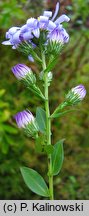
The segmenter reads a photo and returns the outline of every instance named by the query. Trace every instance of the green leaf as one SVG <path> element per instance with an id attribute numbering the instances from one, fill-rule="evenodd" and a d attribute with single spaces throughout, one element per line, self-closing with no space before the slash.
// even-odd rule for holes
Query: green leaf
<path id="1" fill-rule="evenodd" d="M 72 110 L 63 111 L 65 112 L 54 113 L 49 117 L 52 118 L 57 118 L 63 116 L 68 113 L 73 112 L 71 111 L 75 111 L 75 109 L 70 109 Z"/>
<path id="2" fill-rule="evenodd" d="M 3 124 L 3 128 L 7 133 L 12 134 L 17 134 L 18 133 L 18 129 L 13 127 L 14 126 L 6 125 Z"/>
<path id="3" fill-rule="evenodd" d="M 62 165 L 64 157 L 63 147 L 63 143 L 64 139 L 63 139 L 59 141 L 54 145 L 54 150 L 52 156 L 52 169 L 53 175 L 56 175 L 60 172 Z"/>
<path id="4" fill-rule="evenodd" d="M 9 145 L 4 138 L 4 142 L 2 144 L 1 149 L 3 154 L 7 154 L 9 150 Z"/>
<path id="5" fill-rule="evenodd" d="M 48 197 L 49 195 L 48 187 L 47 186 L 43 178 L 39 173 L 34 170 L 30 168 L 25 167 L 21 167 L 21 169 L 20 169 L 24 180 L 26 184 L 30 189 L 31 190 L 35 193 L 41 196 L 43 196 Z"/>
<path id="6" fill-rule="evenodd" d="M 45 132 L 46 128 L 46 114 L 44 110 L 42 108 L 38 107 L 37 106 L 36 115 L 36 120 L 38 124 L 39 128 L 39 129 L 43 134 Z"/>
<path id="7" fill-rule="evenodd" d="M 47 67 L 44 71 L 44 74 L 46 72 L 50 72 L 57 63 L 58 59 L 57 57 L 55 58 L 53 58 L 52 62 L 51 60 Z"/>
<path id="8" fill-rule="evenodd" d="M 38 89 L 40 88 L 35 85 L 31 85 L 33 86 L 28 85 L 28 87 L 30 90 L 31 91 L 37 96 L 44 100 L 45 100 L 45 98 L 40 89 Z"/>

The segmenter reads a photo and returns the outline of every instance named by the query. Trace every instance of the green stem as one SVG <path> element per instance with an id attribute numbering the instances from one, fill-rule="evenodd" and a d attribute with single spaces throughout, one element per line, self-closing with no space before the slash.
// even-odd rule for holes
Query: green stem
<path id="1" fill-rule="evenodd" d="M 50 116 L 49 103 L 48 88 L 48 78 L 47 74 L 49 73 L 45 72 L 44 77 L 44 81 L 45 97 L 45 102 L 46 118 L 46 131 L 47 141 L 47 145 L 51 145 L 51 121 Z M 52 167 L 52 158 L 50 153 L 48 156 L 48 168 L 49 184 L 50 200 L 53 200 L 54 199 L 53 192 L 53 182 Z M 46 68 L 46 64 L 45 57 L 44 53 L 42 53 L 42 56 L 43 70 L 47 69 Z"/>

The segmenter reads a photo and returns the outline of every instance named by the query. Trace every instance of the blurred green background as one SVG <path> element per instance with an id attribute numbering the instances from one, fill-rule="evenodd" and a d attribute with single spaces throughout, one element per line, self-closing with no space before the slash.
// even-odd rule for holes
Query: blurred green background
<path id="1" fill-rule="evenodd" d="M 53 144 L 59 139 L 66 138 L 64 146 L 65 158 L 62 169 L 59 175 L 54 178 L 55 196 L 56 199 L 89 199 L 89 126 L 89 102 L 88 98 L 89 92 L 89 0 L 60 0 L 60 14 L 64 13 L 68 14 L 71 20 L 65 27 L 70 35 L 70 40 L 69 44 L 65 46 L 57 65 L 53 71 L 53 78 L 52 84 L 49 90 L 50 96 L 50 108 L 52 112 L 59 103 L 63 101 L 65 94 L 70 88 L 82 83 L 87 88 L 87 95 L 84 101 L 76 107 L 76 111 L 62 118 L 54 120 L 52 128 L 53 136 Z M 32 93 L 25 89 L 23 85 L 17 81 L 11 72 L 11 67 L 18 63 L 24 63 L 32 67 L 33 71 L 38 72 L 38 69 L 35 65 L 28 62 L 27 58 L 23 56 L 15 50 L 12 50 L 10 46 L 5 46 L 1 45 L 0 48 L 0 199 L 42 199 L 30 191 L 25 184 L 23 180 L 19 169 L 21 165 L 24 165 L 35 169 L 46 178 L 46 173 L 47 167 L 45 155 L 36 154 L 33 140 L 27 138 L 23 134 L 17 127 L 13 119 L 14 114 L 28 107 L 33 113 L 35 116 L 36 107 L 42 104 Z M 47 0 L 49 1 L 35 0 L 36 1 L 28 0 L 0 0 L 0 43 L 5 39 L 5 32 L 12 26 L 19 26 L 26 22 L 26 20 L 32 16 L 38 16 L 42 13 L 44 9 L 49 9 L 54 10 L 57 1 Z"/>

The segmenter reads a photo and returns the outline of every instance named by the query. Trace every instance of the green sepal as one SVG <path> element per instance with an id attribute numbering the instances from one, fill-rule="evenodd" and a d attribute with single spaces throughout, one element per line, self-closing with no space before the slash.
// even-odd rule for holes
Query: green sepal
<path id="1" fill-rule="evenodd" d="M 34 50 L 32 45 L 26 41 L 22 42 L 24 43 L 19 44 L 18 49 L 17 47 L 18 51 L 19 51 L 25 54 L 26 56 L 31 55 L 34 59 L 35 60 L 39 63 L 40 63 L 41 65 L 42 61 L 38 56 Z"/>
<path id="2" fill-rule="evenodd" d="M 74 91 L 73 93 L 71 89 L 66 96 L 66 100 L 70 107 L 72 105 L 77 105 L 80 101 L 81 103 L 81 100 L 78 94 L 76 93 L 75 95 Z"/>
<path id="3" fill-rule="evenodd" d="M 46 131 L 46 114 L 44 110 L 40 107 L 37 107 L 36 112 L 36 120 L 39 127 L 40 132 L 45 133 Z"/>
<path id="4" fill-rule="evenodd" d="M 26 185 L 27 185 L 30 190 L 37 194 L 41 196 L 48 197 L 49 197 L 49 191 L 47 186 L 42 176 L 36 171 L 30 168 L 24 167 L 22 167 L 20 168 L 21 172 L 22 175 Z"/>
<path id="5" fill-rule="evenodd" d="M 28 89 L 32 92 L 37 96 L 44 100 L 45 100 L 45 98 L 39 87 L 36 85 L 36 78 L 34 74 L 32 73 L 27 75 L 26 75 L 24 79 L 22 79 L 22 81 Z"/>
<path id="6" fill-rule="evenodd" d="M 54 176 L 58 174 L 60 171 L 63 163 L 64 155 L 63 147 L 63 143 L 65 139 L 63 139 L 59 141 L 54 145 L 54 150 L 52 154 L 52 173 Z"/>
<path id="7" fill-rule="evenodd" d="M 47 54 L 53 54 L 55 57 L 55 55 L 59 55 L 59 54 L 63 48 L 63 45 L 61 43 L 54 41 L 56 42 L 52 41 L 49 41 L 48 45 L 47 46 L 47 52 L 46 50 Z"/>
<path id="8" fill-rule="evenodd" d="M 35 119 L 28 124 L 27 125 L 25 128 L 23 128 L 24 133 L 29 137 L 31 137 L 35 139 L 36 139 L 39 129 L 38 125 L 36 121 L 36 119 Z"/>

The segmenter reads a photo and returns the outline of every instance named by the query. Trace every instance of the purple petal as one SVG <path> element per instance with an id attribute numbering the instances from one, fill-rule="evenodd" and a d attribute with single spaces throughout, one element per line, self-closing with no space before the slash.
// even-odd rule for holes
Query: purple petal
<path id="1" fill-rule="evenodd" d="M 17 30 L 21 30 L 20 29 L 19 27 L 14 27 L 10 28 L 8 32 L 10 32 L 8 33 L 12 35 L 15 34 Z"/>
<path id="2" fill-rule="evenodd" d="M 23 40 L 29 40 L 33 38 L 33 36 L 31 32 L 31 31 L 27 32 L 26 32 L 22 34 L 21 32 L 20 38 L 20 40 L 22 36 Z"/>
<path id="3" fill-rule="evenodd" d="M 3 41 L 2 44 L 5 45 L 12 45 L 10 41 L 10 40 L 6 41 Z"/>
<path id="4" fill-rule="evenodd" d="M 53 16 L 51 20 L 54 21 L 54 20 L 58 13 L 59 9 L 59 1 L 56 5 L 55 11 Z"/>
<path id="5" fill-rule="evenodd" d="M 9 32 L 6 32 L 6 39 L 10 39 L 11 35 L 10 36 Z"/>
<path id="6" fill-rule="evenodd" d="M 47 28 L 50 32 L 51 31 L 56 27 L 56 24 L 53 22 L 49 20 L 49 22 Z"/>
<path id="7" fill-rule="evenodd" d="M 70 18 L 64 14 L 65 15 L 61 15 L 55 22 L 56 25 L 61 23 L 64 22 L 69 22 Z"/>
<path id="8" fill-rule="evenodd" d="M 41 16 L 39 17 L 38 18 L 39 22 L 44 22 L 42 23 L 47 22 L 48 22 L 48 17 L 46 16 Z"/>
<path id="9" fill-rule="evenodd" d="M 14 44 L 17 43 L 17 44 L 20 43 L 20 38 L 19 37 L 21 32 L 19 31 L 18 31 L 13 35 L 13 39 L 12 40 Z"/>
<path id="10" fill-rule="evenodd" d="M 72 89 L 72 93 L 73 91 L 75 95 L 76 93 L 81 101 L 85 96 L 86 94 L 86 90 L 85 87 L 81 84 L 77 86 L 73 88 Z"/>
<path id="11" fill-rule="evenodd" d="M 32 32 L 36 38 L 39 38 L 40 34 L 40 32 L 39 27 L 38 29 L 34 29 Z"/>
<path id="12" fill-rule="evenodd" d="M 44 11 L 43 16 L 49 17 L 48 18 L 52 16 L 52 12 L 50 11 Z"/>
<path id="13" fill-rule="evenodd" d="M 28 57 L 29 61 L 34 62 L 34 60 L 32 56 L 30 54 Z"/>
<path id="14" fill-rule="evenodd" d="M 13 48 L 11 49 L 15 49 L 14 50 L 18 47 L 16 45 L 11 47 Z"/>
<path id="15" fill-rule="evenodd" d="M 34 18 L 31 18 L 27 20 L 27 26 L 33 29 L 37 27 L 38 21 L 38 20 Z"/>
<path id="16" fill-rule="evenodd" d="M 21 30 L 21 33 L 26 33 L 24 32 L 28 31 L 28 28 L 26 24 L 22 26 L 20 30 Z"/>
<path id="17" fill-rule="evenodd" d="M 26 110 L 23 111 L 18 113 L 14 116 L 14 120 L 15 119 L 17 124 L 19 128 L 25 128 L 27 124 L 28 125 L 31 121 L 34 121 L 34 117 L 30 111 L 24 111 Z"/>
<path id="18" fill-rule="evenodd" d="M 21 79 L 25 77 L 28 73 L 30 74 L 31 73 L 31 69 L 27 66 L 24 64 L 18 64 L 13 67 L 11 69 L 16 78 L 20 80 Z"/>

